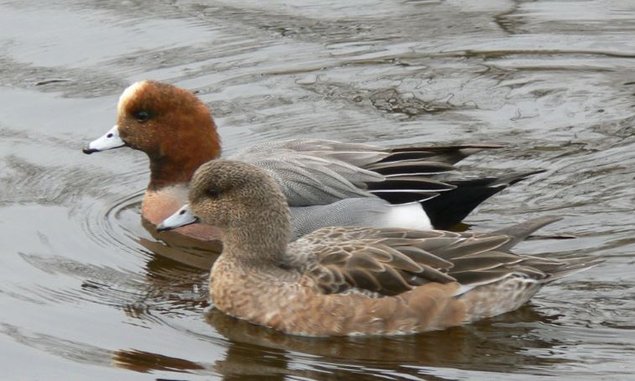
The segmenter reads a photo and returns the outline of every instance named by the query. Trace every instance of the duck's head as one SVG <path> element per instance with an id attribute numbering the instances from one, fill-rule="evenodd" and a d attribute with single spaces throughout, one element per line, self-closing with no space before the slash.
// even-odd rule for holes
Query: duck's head
<path id="1" fill-rule="evenodd" d="M 187 181 L 195 169 L 203 163 L 220 155 L 220 142 L 212 116 L 207 106 L 191 92 L 166 83 L 145 80 L 137 82 L 125 89 L 119 99 L 117 110 L 117 124 L 103 136 L 89 143 L 83 152 L 88 154 L 126 146 L 145 152 L 151 160 L 152 169 L 163 170 L 180 167 L 182 172 L 189 172 L 185 181 Z M 177 176 L 177 172 L 167 174 L 163 177 Z"/>
<path id="2" fill-rule="evenodd" d="M 275 231 L 283 231 L 285 236 L 290 234 L 289 229 L 289 214 L 286 199 L 280 190 L 278 184 L 263 170 L 247 163 L 227 160 L 213 160 L 202 165 L 195 173 L 190 184 L 189 197 L 189 203 L 159 225 L 158 230 L 169 230 L 192 223 L 200 222 L 218 227 L 225 231 L 229 230 L 241 232 L 242 234 L 265 235 L 271 234 L 271 227 L 275 227 Z"/>

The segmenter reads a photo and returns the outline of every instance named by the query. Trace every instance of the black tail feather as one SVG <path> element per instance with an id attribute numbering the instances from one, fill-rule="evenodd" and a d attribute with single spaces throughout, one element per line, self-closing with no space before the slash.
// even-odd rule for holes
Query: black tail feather
<path id="1" fill-rule="evenodd" d="M 480 204 L 485 200 L 509 186 L 534 174 L 544 172 L 544 170 L 540 170 L 524 173 L 511 175 L 499 178 L 493 177 L 469 180 L 448 181 L 457 188 L 452 190 L 440 193 L 437 197 L 427 200 L 421 203 L 433 226 L 437 229 L 449 229 L 460 222 Z"/>

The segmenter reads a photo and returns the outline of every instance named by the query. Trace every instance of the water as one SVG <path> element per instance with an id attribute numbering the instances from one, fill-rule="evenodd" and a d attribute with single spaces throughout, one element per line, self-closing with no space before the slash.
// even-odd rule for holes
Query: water
<path id="1" fill-rule="evenodd" d="M 273 379 L 452 380 L 456 379 L 523 380 L 554 376 L 560 379 L 635 379 L 635 190 L 635 78 L 635 4 L 630 1 L 375 1 L 247 1 L 114 1 L 62 0 L 47 2 L 0 1 L 0 289 L 0 362 L 4 379 L 178 380 L 249 379 L 258 374 Z M 313 339 L 289 337 L 236 321 L 206 307 L 206 276 L 213 257 L 198 249 L 179 250 L 164 246 L 141 227 L 138 206 L 148 178 L 147 160 L 141 153 L 123 149 L 87 157 L 80 148 L 113 126 L 117 97 L 128 84 L 145 78 L 162 80 L 195 90 L 212 107 L 228 154 L 248 143 L 299 136 L 392 144 L 422 142 L 457 143 L 482 142 L 506 144 L 503 149 L 477 155 L 461 164 L 467 170 L 489 168 L 496 172 L 544 168 L 548 170 L 494 197 L 466 220 L 475 229 L 492 229 L 536 216 L 561 215 L 566 219 L 543 230 L 544 235 L 576 236 L 572 239 L 535 239 L 518 248 L 527 253 L 587 253 L 607 258 L 604 264 L 545 288 L 523 309 L 478 324 L 409 337 L 359 339 Z"/>

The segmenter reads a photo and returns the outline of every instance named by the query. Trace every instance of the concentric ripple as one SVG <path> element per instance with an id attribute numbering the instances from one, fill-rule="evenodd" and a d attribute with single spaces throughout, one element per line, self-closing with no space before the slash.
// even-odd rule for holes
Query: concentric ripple
<path id="1" fill-rule="evenodd" d="M 111 200 L 106 204 L 96 203 L 94 208 L 91 208 L 82 220 L 82 226 L 87 236 L 100 246 L 105 247 L 115 247 L 126 252 L 137 252 L 139 249 L 137 242 L 141 234 L 143 234 L 143 229 L 139 229 L 140 215 L 138 211 L 140 206 L 143 190 L 140 190 L 128 195 L 127 194 Z"/>

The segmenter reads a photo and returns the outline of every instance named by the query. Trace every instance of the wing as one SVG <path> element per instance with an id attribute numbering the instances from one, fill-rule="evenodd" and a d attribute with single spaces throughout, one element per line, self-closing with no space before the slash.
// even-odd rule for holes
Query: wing
<path id="1" fill-rule="evenodd" d="M 536 230 L 558 218 L 545 217 L 525 222 L 500 231 L 489 233 L 459 233 L 444 231 L 416 231 L 404 229 L 386 229 L 335 227 L 320 229 L 290 244 L 290 251 L 295 255 L 288 265 L 300 269 L 322 293 L 362 292 L 375 297 L 399 294 L 429 282 L 449 283 L 454 282 L 461 284 L 461 292 L 512 277 L 524 278 L 532 282 L 542 283 L 558 279 L 564 275 L 591 267 L 601 261 L 595 258 L 582 256 L 557 259 L 513 254 L 507 250 Z"/>
<path id="2" fill-rule="evenodd" d="M 349 161 L 339 160 L 338 155 L 347 156 L 341 151 L 334 151 L 329 155 L 307 150 L 294 149 L 297 145 L 290 144 L 296 141 L 287 141 L 276 144 L 270 143 L 257 146 L 252 150 L 233 155 L 232 159 L 248 162 L 266 170 L 277 182 L 285 195 L 290 206 L 298 206 L 321 205 L 329 204 L 345 198 L 356 197 L 374 197 L 366 189 L 366 183 L 383 181 L 384 176 L 378 173 L 364 169 L 359 166 L 367 161 L 371 162 L 382 159 L 383 153 L 374 151 L 357 152 L 358 156 L 348 155 Z M 343 144 L 338 148 L 345 149 L 347 145 Z M 299 148 L 306 148 L 307 142 Z"/>
<path id="3" fill-rule="evenodd" d="M 306 139 L 294 139 L 260 144 L 231 156 L 232 159 L 249 162 L 266 170 L 277 181 L 291 206 L 326 205 L 345 198 L 378 196 L 392 203 L 418 202 L 432 198 L 443 192 L 457 188 L 454 185 L 430 179 L 430 176 L 455 170 L 451 163 L 485 148 L 495 148 L 499 146 L 485 146 L 410 147 L 384 148 L 365 144 L 336 142 L 328 140 Z"/>
<path id="4" fill-rule="evenodd" d="M 449 283 L 457 280 L 449 273 L 454 265 L 451 261 L 444 259 L 443 254 L 450 257 L 456 253 L 478 253 L 496 248 L 509 240 L 508 236 L 480 237 L 465 237 L 459 233 L 440 231 L 414 231 L 402 229 L 335 228 L 324 228 L 310 234 L 291 244 L 295 253 L 303 253 L 293 257 L 298 261 L 290 266 L 304 265 L 305 276 L 310 277 L 321 292 L 328 293 L 341 293 L 354 290 L 372 293 L 376 295 L 396 295 L 429 282 Z"/>

